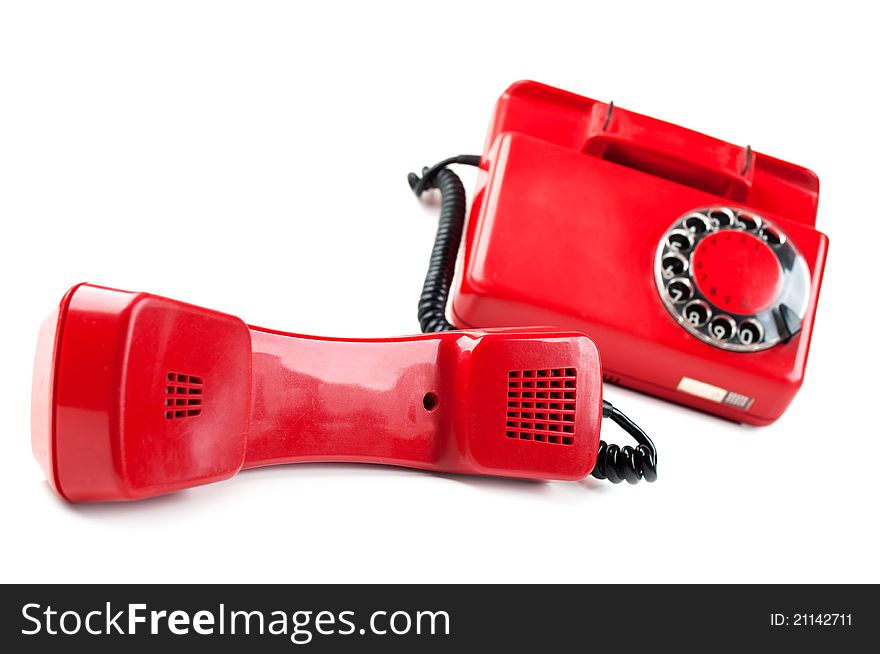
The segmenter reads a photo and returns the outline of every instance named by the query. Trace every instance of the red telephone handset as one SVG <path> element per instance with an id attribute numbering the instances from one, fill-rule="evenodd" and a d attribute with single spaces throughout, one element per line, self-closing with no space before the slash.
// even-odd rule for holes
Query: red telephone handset
<path id="1" fill-rule="evenodd" d="M 606 470 L 607 449 L 599 440 L 601 418 L 611 412 L 601 398 L 601 369 L 593 341 L 581 333 L 537 328 L 463 331 L 387 339 L 350 340 L 304 336 L 248 326 L 236 317 L 157 296 L 82 284 L 71 289 L 41 330 L 34 376 L 32 415 L 32 447 L 54 491 L 71 502 L 139 499 L 228 478 L 242 469 L 278 463 L 340 461 L 389 464 L 440 471 L 575 481 L 591 473 L 602 448 L 601 474 L 630 481 L 656 477 L 653 447 L 626 448 L 629 464 L 615 458 Z"/>

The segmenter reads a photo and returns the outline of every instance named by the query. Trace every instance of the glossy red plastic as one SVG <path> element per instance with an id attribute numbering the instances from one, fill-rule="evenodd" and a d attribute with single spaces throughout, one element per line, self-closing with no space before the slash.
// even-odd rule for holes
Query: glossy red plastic
<path id="1" fill-rule="evenodd" d="M 576 481 L 591 473 L 596 459 L 601 418 L 601 368 L 593 342 L 581 333 L 537 328 L 463 331 L 387 339 L 350 340 L 304 336 L 248 326 L 238 318 L 161 297 L 82 284 L 71 289 L 41 330 L 34 374 L 32 434 L 33 450 L 55 492 L 71 501 L 106 501 L 144 498 L 231 477 L 241 469 L 280 463 L 336 461 L 389 464 L 437 471 Z"/>
<path id="2" fill-rule="evenodd" d="M 693 263 L 701 272 L 695 283 L 704 295 L 710 295 L 713 288 L 722 288 L 727 295 L 725 303 L 741 310 L 751 313 L 767 309 L 779 294 L 783 284 L 783 272 L 777 259 L 770 247 L 756 236 L 744 233 L 738 239 L 726 239 L 722 232 L 700 242 L 693 252 Z"/>
<path id="3" fill-rule="evenodd" d="M 588 332 L 602 354 L 606 380 L 738 421 L 760 425 L 772 422 L 784 412 L 802 383 L 828 243 L 827 237 L 815 229 L 819 187 L 816 175 L 804 168 L 658 120 L 534 82 L 518 82 L 499 98 L 491 123 L 465 237 L 463 267 L 452 301 L 453 322 L 466 328 L 546 324 Z M 666 310 L 654 281 L 655 254 L 666 229 L 690 210 L 713 205 L 728 205 L 758 212 L 782 228 L 801 253 L 811 276 L 801 332 L 786 342 L 757 352 L 731 352 L 706 343 L 687 332 Z M 777 293 L 779 271 L 760 257 L 747 265 L 728 258 L 714 270 L 746 307 L 759 308 Z M 688 379 L 689 388 L 716 389 L 741 402 L 741 407 L 681 390 Z M 751 278 L 735 280 L 743 269 Z"/>

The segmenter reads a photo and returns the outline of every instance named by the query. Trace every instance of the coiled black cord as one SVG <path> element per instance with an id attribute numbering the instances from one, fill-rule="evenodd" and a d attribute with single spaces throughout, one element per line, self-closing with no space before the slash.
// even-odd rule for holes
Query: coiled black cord
<path id="1" fill-rule="evenodd" d="M 616 484 L 624 480 L 631 484 L 638 483 L 642 478 L 651 483 L 657 479 L 657 460 L 656 447 L 644 431 L 630 419 L 608 402 L 603 400 L 603 418 L 609 418 L 633 437 L 640 444 L 634 449 L 630 446 L 620 447 L 615 444 L 609 445 L 601 439 L 596 464 L 591 476 L 601 479 L 606 479 Z"/>
<path id="2" fill-rule="evenodd" d="M 409 172 L 408 183 L 418 198 L 426 190 L 437 188 L 441 196 L 441 209 L 436 236 L 418 307 L 418 319 L 423 333 L 457 330 L 446 318 L 446 308 L 466 216 L 466 194 L 460 178 L 446 167 L 452 164 L 480 166 L 480 157 L 476 155 L 459 155 L 422 169 L 422 176 Z M 657 479 L 657 450 L 648 435 L 630 419 L 608 402 L 603 400 L 602 418 L 609 418 L 639 442 L 635 449 L 630 446 L 623 447 L 600 440 L 596 466 L 591 474 L 598 479 L 606 479 L 616 484 L 625 480 L 632 485 L 643 479 L 650 483 Z"/>
<path id="3" fill-rule="evenodd" d="M 438 188 L 441 196 L 441 211 L 434 243 L 418 307 L 418 320 L 423 333 L 456 330 L 446 318 L 446 308 L 450 289 L 454 274 L 457 254 L 460 246 L 466 210 L 466 194 L 460 178 L 445 166 L 455 163 L 479 166 L 480 157 L 475 155 L 461 155 L 443 161 L 430 168 L 423 169 L 422 178 L 411 172 L 408 177 L 409 185 L 418 198 L 427 189 Z"/>

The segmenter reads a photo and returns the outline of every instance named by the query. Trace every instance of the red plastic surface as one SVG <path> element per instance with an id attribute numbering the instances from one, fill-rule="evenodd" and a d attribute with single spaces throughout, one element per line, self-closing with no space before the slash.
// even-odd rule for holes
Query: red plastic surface
<path id="1" fill-rule="evenodd" d="M 593 341 L 580 333 L 539 328 L 465 331 L 386 339 L 350 340 L 302 336 L 248 326 L 238 318 L 153 295 L 82 285 L 71 289 L 42 331 L 35 368 L 33 402 L 33 448 L 54 490 L 70 501 L 104 501 L 142 498 L 227 478 L 246 468 L 272 464 L 315 461 L 344 461 L 398 465 L 440 471 L 576 481 L 588 475 L 596 462 L 601 416 L 601 368 Z M 519 428 L 514 438 L 508 424 L 515 420 Z"/>
<path id="2" fill-rule="evenodd" d="M 601 350 L 606 380 L 742 422 L 766 425 L 781 416 L 802 383 L 828 243 L 827 237 L 814 229 L 818 199 L 818 179 L 804 168 L 648 117 L 533 82 L 520 82 L 510 87 L 498 101 L 488 135 L 465 238 L 462 272 L 453 296 L 452 313 L 455 324 L 472 327 L 549 324 L 587 332 Z M 655 285 L 653 267 L 657 244 L 674 221 L 695 208 L 727 204 L 752 210 L 777 224 L 803 253 L 812 279 L 802 331 L 788 342 L 756 353 L 730 352 L 702 342 L 678 325 L 663 305 Z M 755 400 L 744 409 L 679 391 L 679 384 L 685 376 Z M 745 304 L 756 307 L 767 301 L 778 280 L 765 270 L 769 278 L 743 284 L 732 279 L 733 273 L 716 271 L 724 284 L 746 296 Z"/>
<path id="3" fill-rule="evenodd" d="M 716 305 L 728 312 L 738 314 L 756 313 L 769 307 L 777 297 L 782 287 L 783 273 L 777 257 L 766 243 L 752 234 L 727 231 L 717 233 L 701 241 L 694 251 L 693 262 L 696 285 Z"/>

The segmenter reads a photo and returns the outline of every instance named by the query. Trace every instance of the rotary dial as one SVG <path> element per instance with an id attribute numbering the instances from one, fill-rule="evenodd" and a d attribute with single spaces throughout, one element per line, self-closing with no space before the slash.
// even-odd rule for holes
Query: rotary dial
<path id="1" fill-rule="evenodd" d="M 810 285 L 809 271 L 801 254 L 777 225 L 751 211 L 723 206 L 696 209 L 676 220 L 663 236 L 657 248 L 655 263 L 655 280 L 663 302 L 674 318 L 690 333 L 705 342 L 723 349 L 744 352 L 762 350 L 789 340 L 798 333 L 805 313 Z"/>

